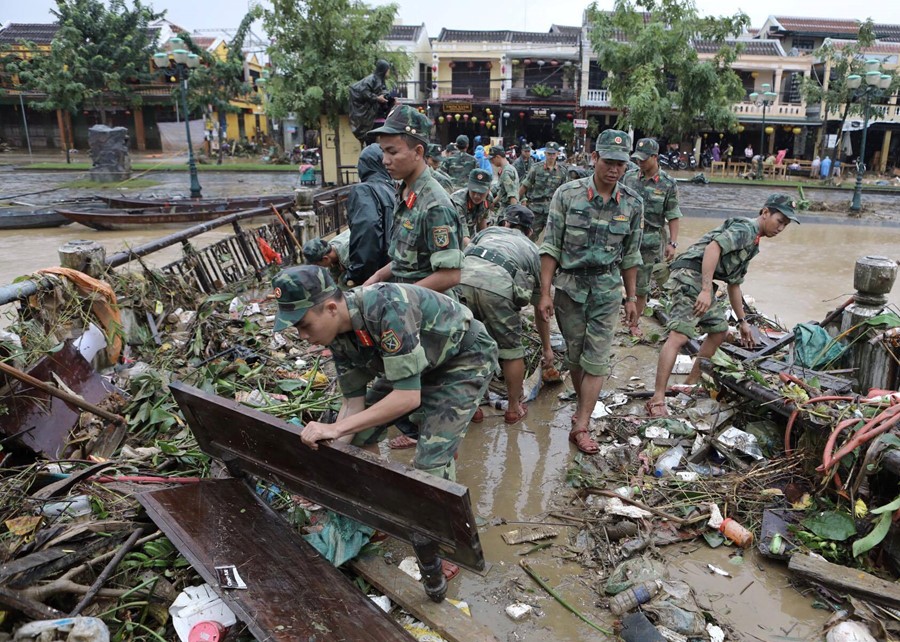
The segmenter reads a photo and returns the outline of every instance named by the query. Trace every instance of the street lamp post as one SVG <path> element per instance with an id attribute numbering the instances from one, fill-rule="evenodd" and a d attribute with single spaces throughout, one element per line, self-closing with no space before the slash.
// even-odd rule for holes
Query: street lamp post
<path id="1" fill-rule="evenodd" d="M 190 188 L 191 198 L 198 198 L 202 196 L 191 138 L 189 112 L 187 102 L 187 81 L 190 71 L 198 67 L 200 61 L 198 55 L 189 52 L 183 48 L 183 40 L 179 38 L 171 38 L 168 44 L 174 63 L 175 72 L 180 86 L 181 109 L 184 116 L 189 156 Z M 161 70 L 170 67 L 169 53 L 160 51 L 153 56 L 154 65 Z"/>
<path id="2" fill-rule="evenodd" d="M 865 76 L 866 86 L 863 90 L 859 91 L 862 79 L 859 75 L 854 74 L 847 77 L 847 87 L 855 92 L 854 96 L 856 100 L 862 99 L 864 103 L 864 120 L 860 150 L 857 160 L 856 167 L 857 172 L 855 186 L 850 208 L 850 212 L 859 212 L 861 208 L 862 187 L 863 177 L 866 169 L 865 162 L 865 156 L 870 104 L 871 97 L 875 94 L 879 94 L 890 86 L 893 79 L 891 75 L 883 74 L 878 70 L 879 61 L 875 59 L 866 60 L 865 66 L 867 70 Z"/>
<path id="3" fill-rule="evenodd" d="M 765 134 L 766 112 L 767 108 L 774 103 L 778 95 L 774 92 L 770 91 L 771 87 L 769 83 L 762 84 L 763 94 L 756 92 L 752 92 L 749 96 L 750 100 L 758 106 L 762 106 L 762 119 L 760 139 L 760 145 L 758 157 L 758 163 L 756 179 L 761 180 L 764 178 L 763 173 L 763 150 L 765 142 Z"/>

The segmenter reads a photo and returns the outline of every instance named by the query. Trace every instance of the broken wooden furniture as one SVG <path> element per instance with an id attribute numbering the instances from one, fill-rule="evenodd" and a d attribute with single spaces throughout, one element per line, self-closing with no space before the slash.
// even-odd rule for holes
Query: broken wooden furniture
<path id="1" fill-rule="evenodd" d="M 396 463 L 385 461 L 355 447 L 339 443 L 321 444 L 316 452 L 301 443 L 298 427 L 271 416 L 177 382 L 169 386 L 202 450 L 222 460 L 236 478 L 253 475 L 411 544 L 419 562 L 427 595 L 437 603 L 446 595 L 446 582 L 441 569 L 441 557 L 480 573 L 486 568 L 467 488 Z M 297 585 L 316 579 L 311 585 L 327 584 L 335 590 L 356 591 L 330 564 L 321 559 L 244 484 L 236 481 L 209 481 L 199 485 L 142 494 L 139 499 L 163 531 L 214 587 L 214 566 L 227 562 L 219 553 L 226 551 L 241 574 L 264 570 L 257 586 L 278 592 L 296 607 Z M 227 602 L 241 602 L 234 608 L 237 613 L 255 613 L 258 621 L 260 604 L 232 591 Z M 296 565 L 305 567 L 302 572 L 293 570 L 280 588 L 266 579 Z M 274 556 L 276 538 L 289 538 L 291 546 Z M 271 564 L 250 564 L 250 560 L 269 559 Z M 269 530 L 265 539 L 260 534 L 264 522 Z M 313 567 L 312 558 L 320 559 Z"/>

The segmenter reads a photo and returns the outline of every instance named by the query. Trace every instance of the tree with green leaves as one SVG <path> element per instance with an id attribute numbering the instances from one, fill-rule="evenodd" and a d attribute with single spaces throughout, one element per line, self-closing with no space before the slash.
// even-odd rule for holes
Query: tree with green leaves
<path id="1" fill-rule="evenodd" d="M 854 90 L 847 86 L 847 77 L 853 74 L 865 75 L 863 51 L 875 42 L 873 20 L 869 19 L 860 25 L 856 41 L 839 47 L 827 41 L 813 52 L 813 57 L 823 63 L 824 78 L 813 75 L 805 78 L 801 90 L 804 98 L 809 105 L 821 104 L 822 131 L 825 142 L 824 156 L 833 156 L 836 148 L 840 143 L 840 136 L 847 118 L 854 115 L 862 115 L 864 107 L 862 103 L 854 100 Z M 829 122 L 828 113 L 838 113 L 842 116 L 836 130 L 835 145 L 828 146 Z"/>
<path id="2" fill-rule="evenodd" d="M 223 61 L 216 55 L 198 47 L 187 33 L 178 34 L 185 42 L 187 49 L 200 56 L 201 65 L 192 71 L 189 79 L 190 91 L 188 95 L 189 108 L 202 110 L 208 118 L 212 117 L 210 109 L 218 114 L 219 151 L 217 164 L 221 165 L 223 161 L 226 120 L 227 113 L 241 113 L 241 108 L 231 103 L 237 99 L 243 99 L 253 103 L 259 103 L 259 98 L 253 91 L 253 86 L 245 79 L 244 64 L 244 42 L 254 21 L 262 17 L 262 10 L 258 5 L 247 13 L 240 24 L 234 36 L 228 45 L 226 57 Z"/>
<path id="3" fill-rule="evenodd" d="M 149 80 L 149 61 L 154 50 L 156 37 L 149 27 L 150 23 L 164 16 L 135 0 L 129 8 L 123 0 L 111 0 L 108 7 L 102 0 L 56 0 L 57 8 L 51 11 L 60 26 L 47 52 L 33 45 L 27 46 L 29 55 L 13 66 L 25 90 L 46 94 L 46 99 L 32 104 L 38 109 L 61 110 L 70 113 L 89 106 L 99 112 L 102 123 L 106 123 L 108 108 L 111 102 L 133 107 L 141 104 L 141 96 L 133 90 L 135 85 Z M 62 137 L 68 154 L 67 135 L 63 130 Z"/>
<path id="4" fill-rule="evenodd" d="M 347 111 L 350 85 L 370 73 L 377 59 L 384 58 L 395 63 L 397 74 L 404 74 L 409 66 L 408 59 L 401 54 L 386 52 L 383 41 L 390 33 L 397 10 L 396 4 L 370 6 L 360 0 L 273 0 L 271 9 L 265 11 L 265 27 L 273 42 L 269 49 L 270 59 L 276 72 L 269 84 L 270 112 L 273 117 L 283 117 L 293 111 L 304 125 L 318 128 L 319 118 L 324 115 L 335 134 L 336 162 L 340 166 L 339 116 Z"/>
<path id="5" fill-rule="evenodd" d="M 723 131 L 736 127 L 737 120 L 732 110 L 733 104 L 744 96 L 741 80 L 731 67 L 740 52 L 740 46 L 728 40 L 738 35 L 749 22 L 748 16 L 741 11 L 729 17 L 702 17 L 692 0 L 616 0 L 613 11 L 600 11 L 595 2 L 588 9 L 591 26 L 591 43 L 601 69 L 607 71 L 606 85 L 609 90 L 611 104 L 621 112 L 616 126 L 622 129 L 637 128 L 647 135 L 663 136 L 677 140 L 697 133 L 702 127 Z M 710 58 L 700 60 L 697 49 L 699 43 L 715 50 Z"/>

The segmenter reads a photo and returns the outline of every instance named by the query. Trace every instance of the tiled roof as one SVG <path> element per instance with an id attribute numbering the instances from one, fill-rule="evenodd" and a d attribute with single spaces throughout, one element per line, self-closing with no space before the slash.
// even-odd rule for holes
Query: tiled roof
<path id="1" fill-rule="evenodd" d="M 393 25 L 390 33 L 387 39 L 392 40 L 416 42 L 419 38 L 424 25 Z"/>
<path id="2" fill-rule="evenodd" d="M 881 39 L 893 42 L 900 42 L 900 25 L 879 23 L 874 25 L 874 30 L 878 38 Z"/>
<path id="3" fill-rule="evenodd" d="M 442 29 L 436 40 L 440 42 L 477 42 L 506 43 L 532 43 L 576 45 L 578 41 L 580 30 L 573 32 L 546 32 L 498 31 L 454 30 Z"/>
<path id="4" fill-rule="evenodd" d="M 582 30 L 582 26 L 573 26 L 559 25 L 553 24 L 550 29 L 550 33 L 569 33 L 579 35 Z"/>
<path id="5" fill-rule="evenodd" d="M 750 40 L 740 39 L 742 40 L 729 39 L 725 41 L 731 45 L 739 44 L 743 45 L 743 54 L 755 56 L 784 56 L 785 54 L 779 42 L 774 40 L 760 40 L 758 39 Z M 710 40 L 699 40 L 694 42 L 694 47 L 698 53 L 716 53 L 720 46 Z"/>
<path id="6" fill-rule="evenodd" d="M 807 17 L 773 16 L 784 32 L 797 32 L 823 34 L 841 34 L 843 33 L 854 34 L 858 33 L 860 23 L 856 20 L 850 19 L 826 19 Z"/>
<path id="7" fill-rule="evenodd" d="M 199 48 L 207 49 L 215 43 L 217 39 L 216 37 L 206 36 L 192 36 L 193 41 Z"/>
<path id="8" fill-rule="evenodd" d="M 32 42 L 39 45 L 49 45 L 52 41 L 59 27 L 56 23 L 46 24 L 10 23 L 0 31 L 0 44 L 11 44 L 26 41 Z"/>
<path id="9" fill-rule="evenodd" d="M 863 48 L 862 52 L 872 54 L 900 54 L 900 42 L 878 42 Z M 829 39 L 828 43 L 832 45 L 837 49 L 841 49 L 857 42 L 855 40 L 833 39 Z"/>

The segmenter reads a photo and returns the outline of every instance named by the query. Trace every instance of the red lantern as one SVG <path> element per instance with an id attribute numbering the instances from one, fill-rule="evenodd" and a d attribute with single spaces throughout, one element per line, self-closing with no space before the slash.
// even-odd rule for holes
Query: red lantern
<path id="1" fill-rule="evenodd" d="M 572 120 L 573 118 L 573 114 L 571 113 L 567 113 L 566 115 L 567 119 Z"/>
<path id="2" fill-rule="evenodd" d="M 531 63 L 531 59 L 524 59 L 523 61 L 524 65 L 530 65 Z"/>
<path id="3" fill-rule="evenodd" d="M 501 73 L 505 75 L 506 73 L 506 67 L 505 65 L 501 65 Z"/>
<path id="4" fill-rule="evenodd" d="M 483 126 L 487 123 L 486 122 L 485 120 L 481 120 L 480 123 L 481 126 Z"/>
<path id="5" fill-rule="evenodd" d="M 469 114 L 464 114 L 463 117 L 465 121 L 468 121 L 470 117 Z"/>
<path id="6" fill-rule="evenodd" d="M 559 64 L 558 60 L 551 60 L 550 62 L 551 66 L 558 66 Z"/>
<path id="7" fill-rule="evenodd" d="M 438 65 L 437 64 L 433 64 L 432 67 L 433 72 L 436 73 L 437 73 L 438 69 Z"/>
<path id="8" fill-rule="evenodd" d="M 452 69 L 455 68 L 456 64 L 455 61 L 451 61 L 448 66 Z"/>
<path id="9" fill-rule="evenodd" d="M 520 119 L 524 119 L 525 116 L 525 112 L 519 112 L 519 117 Z"/>

